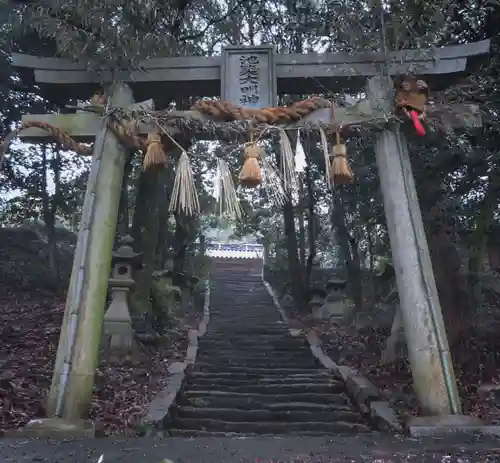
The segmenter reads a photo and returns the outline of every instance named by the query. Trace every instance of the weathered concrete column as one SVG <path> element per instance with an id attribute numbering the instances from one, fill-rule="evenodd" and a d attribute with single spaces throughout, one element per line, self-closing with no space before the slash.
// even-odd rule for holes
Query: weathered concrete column
<path id="1" fill-rule="evenodd" d="M 449 348 L 418 200 L 408 152 L 407 142 L 398 125 L 384 131 L 377 138 L 375 149 L 396 278 L 415 391 L 426 413 L 433 415 L 460 414 L 461 408 Z M 389 78 L 378 76 L 368 80 L 367 93 L 374 108 L 385 110 L 387 115 L 392 115 L 394 104 L 393 84 Z"/>
<path id="2" fill-rule="evenodd" d="M 115 233 L 126 150 L 104 121 L 95 141 L 92 165 L 87 187 L 71 277 L 51 388 L 49 395 L 47 408 L 49 416 L 57 416 L 69 421 L 76 420 L 84 416 L 90 404 L 95 372 L 99 358 L 99 351 L 114 238 Z M 134 102 L 132 92 L 127 85 L 120 83 L 110 88 L 110 98 L 109 102 L 111 107 L 127 107 Z"/>

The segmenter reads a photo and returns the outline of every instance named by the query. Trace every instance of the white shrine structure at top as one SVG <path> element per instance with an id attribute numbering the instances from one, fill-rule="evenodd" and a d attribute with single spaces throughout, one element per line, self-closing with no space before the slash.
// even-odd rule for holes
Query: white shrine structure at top
<path id="1" fill-rule="evenodd" d="M 238 240 L 234 238 L 232 226 L 225 229 L 210 229 L 205 232 L 206 240 L 206 252 L 208 256 L 216 258 L 229 259 L 263 259 L 264 251 L 264 246 L 256 242 L 256 238 L 253 235 L 245 236 Z"/>

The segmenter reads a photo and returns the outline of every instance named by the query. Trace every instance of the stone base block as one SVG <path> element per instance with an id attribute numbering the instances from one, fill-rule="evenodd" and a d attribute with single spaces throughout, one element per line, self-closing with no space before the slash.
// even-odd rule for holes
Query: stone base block
<path id="1" fill-rule="evenodd" d="M 134 332 L 130 322 L 104 321 L 103 339 L 104 347 L 119 350 L 131 350 L 134 346 Z"/>
<path id="2" fill-rule="evenodd" d="M 5 432 L 5 437 L 50 438 L 95 438 L 95 428 L 94 423 L 90 420 L 85 420 L 67 421 L 63 419 L 55 418 L 44 418 L 42 419 L 34 419 L 27 423 L 24 428 L 17 430 Z"/>
<path id="3" fill-rule="evenodd" d="M 491 425 L 487 425 L 477 418 L 465 415 L 447 415 L 443 416 L 413 417 L 406 423 L 411 436 L 416 437 L 427 437 L 440 436 L 452 434 L 459 434 L 476 435 L 474 434 L 500 436 L 500 426 Z"/>
<path id="4" fill-rule="evenodd" d="M 126 350 L 131 350 L 134 345 L 134 339 L 133 335 L 127 334 L 114 334 L 109 336 L 109 349 Z"/>

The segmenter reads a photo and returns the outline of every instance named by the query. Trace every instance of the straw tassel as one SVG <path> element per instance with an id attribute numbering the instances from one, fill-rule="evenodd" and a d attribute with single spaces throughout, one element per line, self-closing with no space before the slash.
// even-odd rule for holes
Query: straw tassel
<path id="1" fill-rule="evenodd" d="M 260 170 L 259 160 L 262 156 L 262 148 L 253 141 L 252 136 L 250 142 L 245 147 L 245 160 L 239 175 L 239 181 L 242 186 L 248 188 L 253 188 L 260 185 L 262 183 L 261 168 Z"/>
<path id="2" fill-rule="evenodd" d="M 298 184 L 298 178 L 294 163 L 295 162 L 293 150 L 289 139 L 284 129 L 279 128 L 280 137 L 281 173 L 284 189 L 288 193 L 290 193 L 296 189 Z"/>
<path id="3" fill-rule="evenodd" d="M 273 201 L 277 206 L 283 206 L 286 202 L 288 195 L 285 191 L 282 180 L 280 175 L 267 158 L 263 150 L 262 156 L 263 184 L 264 188 L 269 199 Z"/>
<path id="4" fill-rule="evenodd" d="M 148 134 L 146 142 L 147 149 L 144 157 L 143 164 L 143 170 L 158 167 L 164 167 L 167 161 L 166 154 L 162 143 L 160 134 L 157 132 L 152 132 Z"/>
<path id="5" fill-rule="evenodd" d="M 338 129 L 336 132 L 336 143 L 332 149 L 332 155 L 333 157 L 330 171 L 333 184 L 336 185 L 343 185 L 351 183 L 354 179 L 354 175 L 348 163 L 346 145 L 341 141 Z"/>
<path id="6" fill-rule="evenodd" d="M 227 215 L 230 219 L 237 220 L 241 219 L 242 213 L 240 204 L 233 181 L 231 173 L 227 162 L 219 158 L 218 157 L 217 162 L 218 169 L 217 174 L 217 201 L 219 208 L 219 216 Z"/>
<path id="7" fill-rule="evenodd" d="M 177 165 L 176 172 L 169 209 L 170 212 L 180 211 L 184 213 L 188 216 L 197 216 L 200 212 L 200 206 L 196 189 L 193 173 L 187 153 L 183 152 L 180 157 Z"/>

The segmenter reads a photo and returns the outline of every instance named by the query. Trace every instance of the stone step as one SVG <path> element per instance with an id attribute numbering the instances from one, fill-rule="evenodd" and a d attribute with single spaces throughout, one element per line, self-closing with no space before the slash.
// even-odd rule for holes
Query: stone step
<path id="1" fill-rule="evenodd" d="M 315 358 L 309 349 L 302 346 L 298 346 L 294 349 L 290 349 L 279 351 L 273 355 L 273 347 L 269 345 L 267 350 L 263 349 L 258 349 L 252 350 L 252 346 L 245 346 L 244 348 L 234 349 L 230 348 L 222 349 L 205 349 L 203 345 L 199 345 L 198 351 L 199 355 L 218 357 L 222 359 L 226 357 L 235 357 L 253 359 L 251 358 L 262 359 L 272 357 L 274 361 L 285 360 L 289 361 L 294 358 L 301 360 L 311 357 Z"/>
<path id="2" fill-rule="evenodd" d="M 214 326 L 211 326 L 206 335 L 209 340 L 229 342 L 234 342 L 240 340 L 253 340 L 261 338 L 263 342 L 284 339 L 293 339 L 287 329 L 279 327 L 273 332 L 259 333 L 258 329 L 249 328 L 249 329 L 245 331 L 233 328 L 234 327 L 225 327 L 219 331 L 216 331 Z"/>
<path id="3" fill-rule="evenodd" d="M 250 319 L 236 315 L 232 318 L 223 320 L 219 318 L 214 321 L 217 316 L 211 313 L 211 320 L 210 333 L 218 330 L 226 336 L 230 334 L 231 330 L 240 331 L 239 335 L 254 331 L 253 332 L 258 335 L 258 329 L 261 323 L 266 331 L 278 329 L 286 331 L 288 327 L 284 327 L 277 323 L 276 320 L 269 320 L 268 322 L 260 321 L 257 319 Z M 240 330 L 243 325 L 249 328 L 245 331 Z"/>
<path id="4" fill-rule="evenodd" d="M 211 306 L 216 310 L 221 311 L 224 309 L 232 310 L 239 306 L 241 311 L 246 314 L 253 314 L 262 311 L 274 311 L 275 314 L 279 314 L 270 297 L 255 291 L 240 292 L 230 298 L 227 294 L 227 291 L 221 291 L 222 294 L 211 297 Z M 232 289 L 231 292 L 235 292 Z"/>
<path id="5" fill-rule="evenodd" d="M 281 318 L 280 314 L 274 305 L 271 299 L 264 299 L 261 297 L 257 297 L 252 293 L 242 293 L 234 298 L 228 299 L 224 296 L 218 297 L 211 297 L 211 306 L 213 313 L 218 313 L 223 317 L 229 317 L 237 313 L 250 318 L 254 317 L 259 314 L 267 314 L 269 317 L 274 316 L 275 319 L 280 320 Z"/>
<path id="6" fill-rule="evenodd" d="M 308 347 L 307 341 L 305 336 L 292 337 L 289 333 L 284 331 L 279 336 L 269 337 L 254 335 L 241 335 L 237 337 L 216 337 L 209 334 L 205 337 L 201 338 L 200 345 L 206 345 L 209 347 L 215 347 L 226 346 L 234 348 L 238 348 L 253 347 L 262 349 L 278 347 L 279 348 L 289 348 Z"/>
<path id="7" fill-rule="evenodd" d="M 221 310 L 225 308 L 232 309 L 237 305 L 241 306 L 241 310 L 248 314 L 252 314 L 262 310 L 266 310 L 278 312 L 269 295 L 263 293 L 259 290 L 241 291 L 236 292 L 234 289 L 221 289 L 219 294 L 214 294 L 212 291 L 211 304 L 215 310 Z M 229 291 L 232 294 L 228 294 Z"/>
<path id="8" fill-rule="evenodd" d="M 295 366 L 294 368 L 285 368 L 283 367 L 279 368 L 247 367 L 239 365 L 237 366 L 227 366 L 222 370 L 216 366 L 209 364 L 204 366 L 196 362 L 193 372 L 214 373 L 224 372 L 225 373 L 243 373 L 263 375 L 267 376 L 271 374 L 283 375 L 298 374 L 314 374 L 319 372 L 323 373 L 328 370 L 316 365 L 311 367 L 303 368 Z"/>
<path id="9" fill-rule="evenodd" d="M 179 404 L 187 404 L 186 400 L 199 399 L 199 403 L 203 405 L 208 403 L 213 399 L 225 399 L 229 402 L 232 398 L 234 403 L 277 403 L 302 402 L 306 402 L 322 404 L 344 404 L 348 403 L 348 397 L 344 393 L 340 394 L 326 393 L 319 393 L 301 392 L 293 394 L 273 394 L 233 392 L 216 390 L 193 390 L 185 389 L 179 398 Z"/>
<path id="10" fill-rule="evenodd" d="M 198 407 L 229 408 L 246 410 L 261 409 L 282 411 L 286 410 L 319 411 L 348 411 L 352 410 L 348 397 L 344 394 L 329 395 L 329 397 L 318 397 L 318 395 L 305 394 L 301 399 L 295 395 L 292 397 L 288 396 L 284 396 L 281 401 L 277 401 L 276 396 L 273 396 L 276 401 L 266 400 L 257 395 L 242 395 L 242 394 L 198 396 L 198 395 L 189 394 L 187 395 L 181 395 L 176 402 L 179 405 Z M 318 402 L 323 399 L 330 401 L 327 402 Z"/>
<path id="11" fill-rule="evenodd" d="M 247 338 L 245 337 L 223 342 L 219 340 L 214 340 L 208 337 L 209 338 L 201 338 L 198 345 L 211 351 L 216 351 L 226 349 L 231 349 L 237 351 L 245 351 L 254 350 L 260 352 L 272 351 L 285 352 L 292 350 L 302 351 L 306 351 L 310 352 L 310 346 L 304 342 L 304 338 L 299 338 L 293 339 L 288 337 L 284 337 L 260 341 L 251 337 Z"/>
<path id="12" fill-rule="evenodd" d="M 172 422 L 172 427 L 194 430 L 226 432 L 237 432 L 263 434 L 285 434 L 303 431 L 310 432 L 314 431 L 327 432 L 333 434 L 352 434 L 367 433 L 371 432 L 370 427 L 364 424 L 338 421 L 334 422 L 320 422 L 316 421 L 312 422 L 230 422 L 214 419 L 176 418 Z"/>
<path id="13" fill-rule="evenodd" d="M 238 320 L 248 320 L 255 328 L 261 325 L 265 328 L 270 328 L 280 324 L 281 320 L 278 313 L 276 311 L 266 310 L 251 315 L 242 313 L 242 309 L 238 308 L 232 313 L 228 313 L 224 316 L 218 315 L 212 311 L 210 313 L 214 316 L 214 320 L 213 326 L 222 325 L 222 326 L 231 325 L 238 327 Z M 240 324 L 239 327 L 246 326 Z"/>
<path id="14" fill-rule="evenodd" d="M 264 348 L 267 346 L 288 347 L 293 346 L 308 346 L 305 336 L 301 336 L 292 337 L 288 330 L 284 330 L 278 335 L 268 336 L 260 335 L 245 335 L 233 336 L 229 333 L 223 336 L 216 336 L 210 331 L 203 337 L 200 340 L 200 345 L 204 344 L 216 347 L 219 346 L 238 346 L 243 347 L 249 345 Z"/>
<path id="15" fill-rule="evenodd" d="M 273 303 L 271 298 L 261 293 L 260 294 L 255 291 L 247 291 L 243 292 L 239 292 L 231 298 L 223 295 L 219 295 L 211 297 L 211 302 L 215 310 L 221 310 L 224 308 L 233 309 L 236 304 L 241 305 L 242 309 L 246 313 L 252 314 L 261 310 L 273 310 L 276 314 L 278 312 Z M 232 289 L 231 292 L 235 292 Z"/>
<path id="16" fill-rule="evenodd" d="M 255 422 L 259 421 L 266 422 L 282 421 L 289 422 L 312 422 L 316 421 L 327 422 L 333 422 L 337 421 L 353 423 L 365 423 L 360 414 L 352 410 L 346 411 L 320 411 L 286 410 L 278 410 L 260 409 L 246 410 L 226 408 L 206 408 L 186 406 L 177 406 L 173 408 L 173 419 L 180 418 L 207 419 L 212 419 L 221 420 L 229 422 Z"/>
<path id="17" fill-rule="evenodd" d="M 214 378 L 213 377 L 207 378 L 193 377 L 189 375 L 185 378 L 186 384 L 211 387 L 216 390 L 221 386 L 267 385 L 290 385 L 307 383 L 312 384 L 330 385 L 338 383 L 343 386 L 343 382 L 327 376 L 321 377 L 281 377 L 277 376 L 271 377 L 236 378 L 226 377 L 222 378 L 218 377 Z"/>
<path id="18" fill-rule="evenodd" d="M 233 337 L 236 338 L 243 336 L 261 336 L 264 338 L 266 335 L 271 336 L 289 336 L 288 331 L 288 327 L 280 326 L 273 328 L 266 328 L 264 329 L 258 326 L 248 326 L 244 328 L 235 324 L 235 326 L 225 326 L 224 329 L 214 328 L 215 324 L 211 325 L 208 331 L 208 335 L 211 337 L 221 336 L 225 339 Z"/>
<path id="19" fill-rule="evenodd" d="M 319 363 L 313 358 L 310 360 L 287 360 L 271 359 L 267 360 L 263 359 L 255 359 L 244 361 L 239 360 L 236 358 L 232 360 L 227 359 L 223 360 L 211 359 L 202 355 L 196 359 L 196 366 L 199 366 L 202 371 L 204 367 L 213 367 L 222 371 L 235 366 L 239 366 L 247 368 L 307 368 L 316 369 L 319 367 Z"/>
<path id="20" fill-rule="evenodd" d="M 247 363 L 253 360 L 273 360 L 281 362 L 282 361 L 297 361 L 313 359 L 315 358 L 310 351 L 299 349 L 295 351 L 290 350 L 279 353 L 273 353 L 271 350 L 267 351 L 254 351 L 256 352 L 230 350 L 216 351 L 209 352 L 200 346 L 198 352 L 198 359 L 223 361 L 228 360 L 228 361 L 237 360 Z"/>
<path id="21" fill-rule="evenodd" d="M 268 315 L 269 320 L 271 320 L 271 315 L 276 321 L 281 319 L 279 311 L 273 306 L 271 299 L 267 300 L 263 300 L 247 293 L 248 294 L 242 294 L 236 298 L 233 298 L 229 300 L 225 298 L 215 298 L 211 297 L 211 313 L 219 314 L 223 317 L 228 318 L 233 315 L 238 314 L 252 318 L 256 318 L 257 315 L 261 314 Z"/>
<path id="22" fill-rule="evenodd" d="M 245 282 L 243 285 L 239 283 L 237 284 L 226 282 L 213 288 L 218 290 L 218 294 L 214 291 L 214 295 L 219 298 L 223 297 L 224 293 L 233 300 L 235 293 L 240 294 L 251 295 L 253 298 L 266 299 L 270 297 L 268 292 L 262 284 L 254 284 Z"/>
<path id="23" fill-rule="evenodd" d="M 237 344 L 238 343 L 230 344 L 213 344 L 208 340 L 199 342 L 199 349 L 211 353 L 218 353 L 228 351 L 233 351 L 237 353 L 243 352 L 244 353 L 259 353 L 276 352 L 278 356 L 283 353 L 298 352 L 307 352 L 312 356 L 309 346 L 299 342 L 291 342 L 287 345 L 282 343 L 273 343 L 259 344 L 255 343 Z"/>
<path id="24" fill-rule="evenodd" d="M 262 339 L 257 336 L 242 336 L 238 338 L 228 339 L 217 339 L 213 338 L 209 335 L 200 339 L 199 345 L 215 349 L 222 347 L 230 347 L 234 349 L 244 349 L 251 347 L 258 350 L 275 349 L 282 350 L 291 348 L 292 349 L 303 347 L 310 348 L 305 337 L 299 336 L 293 338 L 287 333 L 283 333 L 283 335 L 278 337 Z"/>
<path id="25" fill-rule="evenodd" d="M 231 351 L 209 352 L 200 347 L 198 351 L 197 362 L 203 363 L 207 362 L 217 364 L 240 362 L 247 366 L 251 363 L 269 363 L 273 367 L 279 364 L 286 368 L 293 368 L 300 364 L 313 364 L 319 366 L 316 358 L 310 352 L 298 350 L 295 355 L 291 352 L 273 355 L 262 352 L 260 353 L 256 352 L 255 355 L 244 355 L 246 354 Z"/>
<path id="26" fill-rule="evenodd" d="M 211 305 L 215 310 L 232 309 L 239 305 L 241 311 L 248 314 L 253 314 L 257 312 L 265 310 L 278 312 L 273 303 L 272 298 L 266 293 L 261 292 L 260 290 L 242 291 L 237 292 L 233 289 L 219 289 L 220 294 L 211 297 Z M 231 294 L 227 295 L 229 291 Z"/>
<path id="27" fill-rule="evenodd" d="M 193 371 L 189 372 L 187 378 L 204 379 L 214 380 L 221 379 L 234 379 L 238 380 L 266 378 L 266 379 L 279 378 L 288 378 L 300 382 L 303 380 L 309 380 L 313 382 L 318 379 L 325 378 L 341 379 L 328 370 L 308 370 L 304 373 L 283 373 L 279 370 L 272 370 L 265 373 L 233 372 L 203 372 Z"/>
<path id="28" fill-rule="evenodd" d="M 278 312 L 272 301 L 272 299 L 269 295 L 265 294 L 258 290 L 236 292 L 232 289 L 228 290 L 220 290 L 220 294 L 211 297 L 211 302 L 215 302 L 212 305 L 217 311 L 225 308 L 232 309 L 237 305 L 240 305 L 244 313 L 251 314 L 263 310 L 274 310 L 276 314 Z M 227 295 L 228 291 L 232 293 L 231 295 Z"/>
<path id="29" fill-rule="evenodd" d="M 230 385 L 221 385 L 216 389 L 225 392 L 244 393 L 253 394 L 278 395 L 304 393 L 329 394 L 341 393 L 345 391 L 344 384 L 338 381 L 334 381 L 326 384 L 304 383 L 280 384 L 279 383 L 269 384 L 256 384 Z M 206 384 L 188 383 L 185 389 L 186 392 L 193 391 L 202 391 L 211 390 Z"/>
<path id="30" fill-rule="evenodd" d="M 263 317 L 262 322 L 263 324 L 268 325 L 283 321 L 279 312 L 269 301 L 263 301 L 249 300 L 248 296 L 242 296 L 237 300 L 231 301 L 217 302 L 211 299 L 211 308 L 210 313 L 215 315 L 217 318 L 217 322 L 221 321 L 224 322 L 237 320 L 237 317 L 242 317 L 251 320 L 257 321 L 259 317 Z M 251 311 L 247 308 L 252 306 Z"/>
<path id="31" fill-rule="evenodd" d="M 313 432 L 308 431 L 288 432 L 281 434 L 259 434 L 251 433 L 229 432 L 206 431 L 200 430 L 178 429 L 172 428 L 168 430 L 168 434 L 173 437 L 195 438 L 196 437 L 224 437 L 245 438 L 258 436 L 261 437 L 286 437 L 290 436 L 305 437 L 331 436 L 331 432 L 311 431 Z"/>
<path id="32" fill-rule="evenodd" d="M 219 324 L 212 323 L 207 334 L 212 338 L 220 340 L 243 338 L 254 338 L 270 336 L 290 337 L 288 328 L 280 327 L 274 328 L 270 331 L 269 329 L 262 333 L 259 333 L 259 328 L 252 328 L 258 323 L 252 322 L 239 321 L 238 323 L 230 324 L 229 323 Z M 245 325 L 249 328 L 244 331 L 240 329 L 240 325 Z"/>
<path id="33" fill-rule="evenodd" d="M 248 356 L 251 354 L 256 356 L 263 355 L 273 355 L 277 357 L 296 354 L 299 355 L 313 355 L 309 347 L 301 344 L 283 346 L 270 344 L 260 345 L 241 345 L 225 346 L 219 345 L 215 346 L 211 344 L 201 343 L 198 345 L 200 354 L 202 352 L 211 355 L 226 355 L 230 353 L 234 353 L 234 355 L 244 355 Z"/>
<path id="34" fill-rule="evenodd" d="M 286 337 L 290 337 L 289 333 L 288 326 L 280 324 L 276 324 L 275 326 L 266 328 L 265 331 L 258 326 L 258 324 L 244 328 L 240 327 L 228 329 L 224 326 L 221 328 L 216 328 L 218 324 L 217 324 L 211 319 L 207 333 L 211 337 L 222 340 L 254 336 L 261 337 L 265 339 L 270 338 L 283 336 Z"/>
<path id="35" fill-rule="evenodd" d="M 274 305 L 270 296 L 259 291 L 251 290 L 253 291 L 243 291 L 236 293 L 231 288 L 232 296 L 228 296 L 226 291 L 222 290 L 221 294 L 211 297 L 211 304 L 215 310 L 220 310 L 224 308 L 232 309 L 236 304 L 241 305 L 245 313 L 252 314 L 261 310 L 274 310 L 276 314 L 278 311 Z"/>

